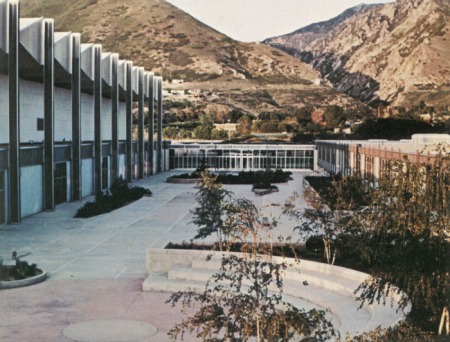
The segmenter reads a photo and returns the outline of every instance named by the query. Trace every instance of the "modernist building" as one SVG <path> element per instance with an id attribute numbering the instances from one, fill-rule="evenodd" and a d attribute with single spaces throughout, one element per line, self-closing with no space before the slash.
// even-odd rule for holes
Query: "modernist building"
<path id="1" fill-rule="evenodd" d="M 143 178 L 167 168 L 169 163 L 164 160 L 162 134 L 162 79 L 126 60 L 121 60 L 116 53 L 104 52 L 99 44 L 80 44 L 80 34 L 69 32 L 55 32 L 53 19 L 38 18 L 28 19 L 20 18 L 18 0 L 0 0 L 0 223 L 18 223 L 23 217 L 45 210 L 53 210 L 58 203 L 77 200 L 93 194 L 97 195 L 109 187 L 114 179 L 122 177 L 130 181 Z M 133 141 L 132 130 L 132 102 L 138 102 L 138 139 Z M 144 130 L 144 106 L 149 108 L 149 118 L 147 135 Z M 153 138 L 156 130 L 157 140 Z"/>
<path id="2" fill-rule="evenodd" d="M 210 168 L 216 170 L 228 170 L 232 171 L 253 170 L 263 170 L 268 167 L 273 168 L 279 168 L 287 170 L 315 170 L 317 167 L 316 163 L 317 159 L 317 152 L 314 145 L 280 145 L 248 144 L 172 144 L 170 148 L 170 168 L 177 169 L 196 168 L 204 162 Z"/>
<path id="3" fill-rule="evenodd" d="M 446 134 L 415 134 L 410 140 L 392 141 L 385 140 L 347 141 L 316 141 L 318 153 L 318 165 L 329 173 L 346 175 L 350 175 L 356 172 L 363 174 L 368 174 L 373 176 L 379 178 L 383 165 L 387 161 L 395 159 L 402 160 L 406 158 L 413 163 L 418 163 L 425 162 L 432 150 L 430 147 L 437 144 L 446 144 L 450 145 L 450 135 Z"/>

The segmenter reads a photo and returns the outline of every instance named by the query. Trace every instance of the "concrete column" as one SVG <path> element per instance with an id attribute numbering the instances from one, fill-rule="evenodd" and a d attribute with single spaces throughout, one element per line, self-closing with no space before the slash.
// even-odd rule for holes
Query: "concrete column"
<path id="1" fill-rule="evenodd" d="M 55 208 L 54 193 L 54 23 L 53 19 L 46 19 L 43 24 L 44 26 L 44 210 L 49 211 L 53 211 Z"/>
<path id="2" fill-rule="evenodd" d="M 80 34 L 76 33 L 71 35 L 72 53 L 72 77 L 71 81 L 72 97 L 72 195 L 74 201 L 80 201 L 82 197 L 81 157 L 81 82 L 81 65 L 80 61 L 81 57 L 80 42 Z"/>
<path id="3" fill-rule="evenodd" d="M 162 77 L 158 77 L 157 80 L 157 99 L 158 103 L 157 118 L 157 173 L 162 172 L 162 115 L 163 111 L 162 96 Z"/>
<path id="4" fill-rule="evenodd" d="M 102 100 L 102 49 L 101 45 L 95 45 L 94 48 L 94 172 L 95 176 L 94 181 L 94 185 L 96 200 L 98 200 L 102 193 L 102 147 L 101 124 Z"/>
<path id="5" fill-rule="evenodd" d="M 6 6 L 9 6 L 9 42 L 8 65 L 9 91 L 9 192 L 9 223 L 20 223 L 21 219 L 20 177 L 20 129 L 19 72 L 19 36 L 20 32 L 19 25 L 19 4 L 16 2 L 11 2 Z"/>
<path id="6" fill-rule="evenodd" d="M 340 156 L 341 150 L 340 152 L 339 145 L 337 144 L 335 144 L 333 145 L 334 149 L 333 153 L 335 153 L 335 172 L 336 174 L 340 174 L 341 172 L 341 160 Z"/>
<path id="7" fill-rule="evenodd" d="M 155 78 L 153 73 L 149 73 L 147 78 L 148 86 L 148 106 L 149 110 L 148 119 L 148 147 L 149 152 L 148 154 L 149 170 L 150 175 L 154 173 L 155 169 L 153 159 L 154 161 L 154 128 L 155 106 Z"/>
<path id="8" fill-rule="evenodd" d="M 133 97 L 132 74 L 132 62 L 126 62 L 126 85 L 127 89 L 126 94 L 126 173 L 127 181 L 130 182 L 132 181 L 133 164 L 132 151 L 132 115 Z"/>
<path id="9" fill-rule="evenodd" d="M 318 153 L 319 155 L 317 148 L 313 150 L 313 170 L 316 171 L 319 169 L 318 159 Z"/>
<path id="10" fill-rule="evenodd" d="M 138 178 L 143 180 L 144 176 L 144 158 L 145 154 L 144 145 L 144 93 L 145 90 L 144 87 L 144 69 L 139 67 L 138 72 L 138 152 L 139 156 L 138 167 Z"/>
<path id="11" fill-rule="evenodd" d="M 118 178 L 119 160 L 119 153 L 118 120 L 119 96 L 118 73 L 118 63 L 119 55 L 115 53 L 111 55 L 112 63 L 112 83 L 111 87 L 112 115 L 112 156 L 111 160 L 112 168 L 112 180 L 114 181 Z"/>

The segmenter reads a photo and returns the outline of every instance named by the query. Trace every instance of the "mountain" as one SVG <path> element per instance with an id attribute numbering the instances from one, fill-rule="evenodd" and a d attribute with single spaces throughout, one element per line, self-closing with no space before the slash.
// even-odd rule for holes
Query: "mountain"
<path id="1" fill-rule="evenodd" d="M 277 111 L 284 110 L 288 107 L 300 107 L 305 105 L 322 106 L 329 104 L 336 104 L 350 108 L 364 108 L 363 104 L 329 87 L 313 84 L 321 76 L 312 66 L 299 60 L 280 50 L 263 44 L 237 42 L 202 23 L 174 6 L 162 0 L 76 0 L 72 1 L 52 0 L 21 0 L 21 17 L 43 16 L 55 19 L 55 26 L 58 31 L 82 32 L 82 42 L 102 43 L 104 51 L 119 52 L 121 58 L 133 60 L 136 64 L 163 76 L 166 89 L 199 90 L 216 93 L 213 103 L 225 106 L 230 110 L 235 108 L 256 115 L 262 111 Z M 210 98 L 201 106 L 202 110 L 212 107 Z M 169 83 L 173 79 L 184 79 L 184 84 Z"/>
<path id="2" fill-rule="evenodd" d="M 450 2 L 446 0 L 397 0 L 396 2 L 363 8 L 336 25 L 324 25 L 332 29 L 304 45 L 304 34 L 312 35 L 313 30 L 305 28 L 294 33 L 266 40 L 267 44 L 283 49 L 312 65 L 339 90 L 374 106 L 385 102 L 395 106 L 409 107 L 423 101 L 430 105 L 447 107 L 450 103 L 450 60 L 447 55 L 450 50 Z M 301 41 L 297 46 L 294 41 Z M 331 21 L 339 22 L 336 18 Z"/>
<path id="3" fill-rule="evenodd" d="M 302 53 L 306 51 L 311 51 L 311 43 L 318 39 L 323 37 L 337 26 L 349 18 L 360 12 L 377 5 L 371 5 L 361 4 L 348 9 L 339 15 L 329 20 L 311 24 L 295 31 L 281 36 L 269 38 L 262 41 L 262 43 L 276 47 L 297 57 L 301 57 Z"/>

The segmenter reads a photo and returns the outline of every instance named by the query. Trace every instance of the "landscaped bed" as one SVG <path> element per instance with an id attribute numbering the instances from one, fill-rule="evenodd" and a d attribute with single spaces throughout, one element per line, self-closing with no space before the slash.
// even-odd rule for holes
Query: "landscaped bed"
<path id="1" fill-rule="evenodd" d="M 12 258 L 15 263 L 11 265 L 4 265 L 2 257 L 0 260 L 0 289 L 12 288 L 30 285 L 35 284 L 41 282 L 46 279 L 46 273 L 37 267 L 34 263 L 30 265 L 27 261 L 22 261 L 17 257 L 17 253 L 14 251 L 12 254 Z"/>
<path id="2" fill-rule="evenodd" d="M 285 183 L 293 179 L 291 178 L 292 172 L 284 171 L 280 169 L 275 170 L 257 171 L 242 171 L 237 174 L 227 173 L 217 175 L 217 182 L 223 184 L 243 184 L 256 185 L 267 184 L 270 186 L 271 183 Z M 180 180 L 189 180 L 193 182 L 198 182 L 201 178 L 201 172 L 206 168 L 200 168 L 191 173 L 184 173 L 179 175 L 175 175 L 168 178 L 166 182 L 175 183 L 187 183 Z"/>
<path id="3" fill-rule="evenodd" d="M 274 256 L 282 256 L 292 258 L 296 258 L 319 262 L 326 263 L 322 238 L 312 237 L 305 242 L 307 243 L 273 244 L 272 251 Z M 344 253 L 336 260 L 335 265 L 352 269 L 363 272 L 370 273 L 370 267 L 363 263 L 350 253 Z M 208 243 L 204 243 L 206 244 L 190 242 L 174 243 L 170 242 L 165 247 L 165 249 L 204 250 L 219 251 L 219 243 L 212 244 Z M 245 246 L 248 244 L 239 243 L 235 243 L 228 246 L 230 252 L 244 252 Z"/>
<path id="4" fill-rule="evenodd" d="M 275 171 L 271 170 L 261 171 L 244 171 L 240 172 L 236 175 L 232 174 L 218 174 L 217 181 L 223 184 L 258 184 L 283 183 L 287 182 L 293 178 L 291 178 L 292 172 L 284 171 L 280 169 L 276 169 Z"/>
<path id="5" fill-rule="evenodd" d="M 74 217 L 77 218 L 86 218 L 110 212 L 138 200 L 144 196 L 151 196 L 152 192 L 148 189 L 140 187 L 129 187 L 128 183 L 124 180 L 118 178 L 110 188 L 109 192 L 102 194 L 96 202 L 88 202 L 81 208 L 77 212 Z"/>

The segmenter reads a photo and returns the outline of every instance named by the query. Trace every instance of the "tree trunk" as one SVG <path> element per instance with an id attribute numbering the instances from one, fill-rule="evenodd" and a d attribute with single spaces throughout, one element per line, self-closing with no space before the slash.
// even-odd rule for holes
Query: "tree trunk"
<path id="1" fill-rule="evenodd" d="M 447 307 L 444 307 L 443 310 L 441 317 L 438 333 L 440 336 L 442 333 L 445 325 L 445 335 L 449 335 L 450 331 L 450 322 L 449 311 Z"/>

